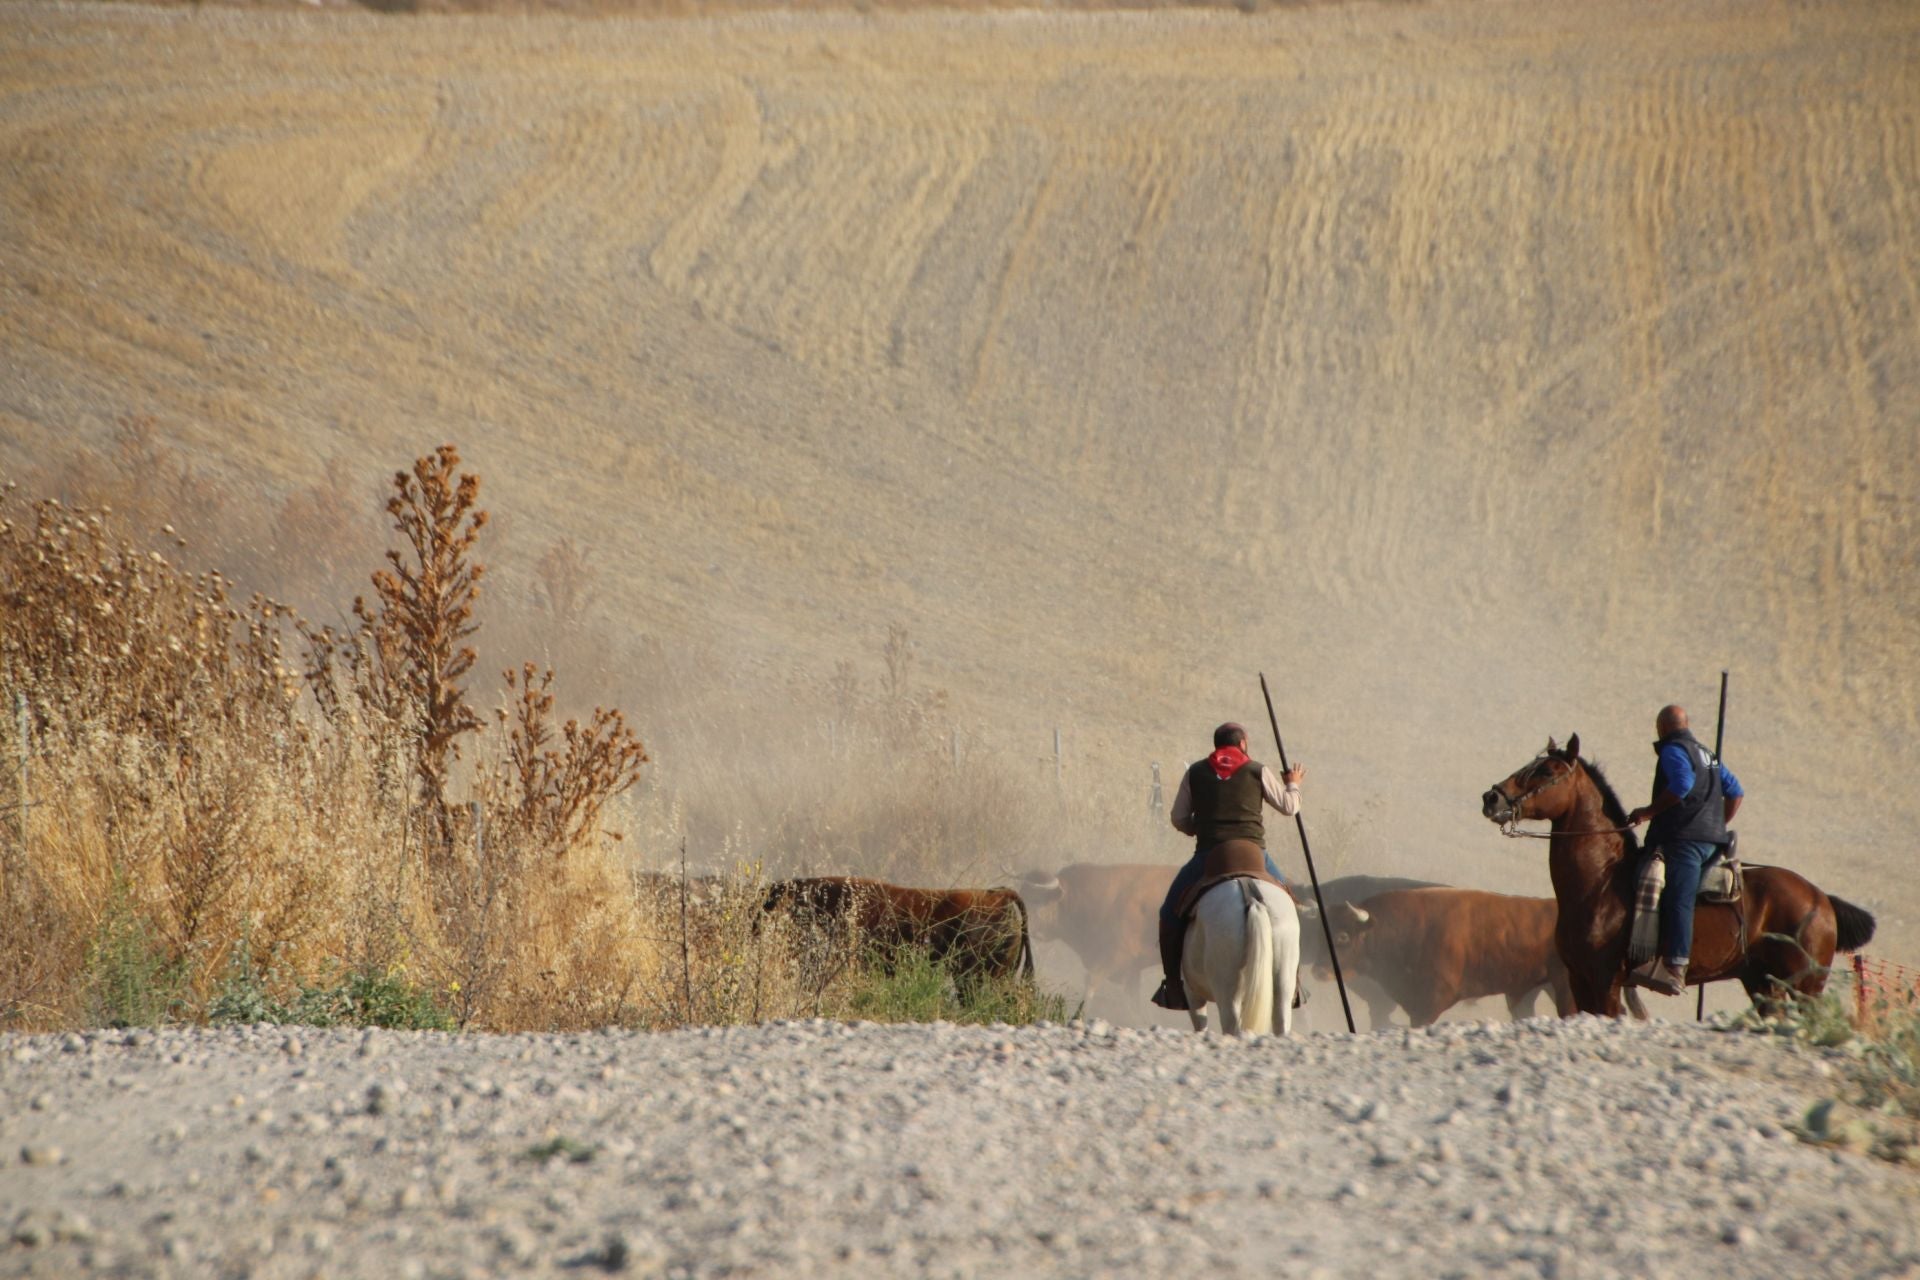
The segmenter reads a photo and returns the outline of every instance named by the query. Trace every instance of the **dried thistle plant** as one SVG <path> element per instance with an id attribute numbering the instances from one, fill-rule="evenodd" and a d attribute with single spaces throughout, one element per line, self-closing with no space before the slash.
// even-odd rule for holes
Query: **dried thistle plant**
<path id="1" fill-rule="evenodd" d="M 649 756 L 618 710 L 595 708 L 586 724 L 570 718 L 560 727 L 557 744 L 553 727 L 555 700 L 552 690 L 554 672 L 529 662 L 517 673 L 509 669 L 503 674 L 514 701 L 496 714 L 506 737 L 504 756 L 497 774 L 497 791 L 507 798 L 509 818 L 521 833 L 560 856 L 577 845 L 589 831 L 597 830 L 607 802 L 632 788 Z"/>

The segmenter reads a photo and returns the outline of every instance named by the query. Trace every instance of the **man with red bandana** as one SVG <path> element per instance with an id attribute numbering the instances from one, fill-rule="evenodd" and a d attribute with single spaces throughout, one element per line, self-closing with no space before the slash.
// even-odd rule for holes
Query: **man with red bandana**
<path id="1" fill-rule="evenodd" d="M 1262 865 L 1267 877 L 1280 884 L 1285 882 L 1265 850 L 1262 804 L 1269 805 L 1286 817 L 1298 813 L 1304 767 L 1297 763 L 1283 775 L 1247 757 L 1247 733 L 1240 724 L 1228 722 L 1215 729 L 1213 753 L 1189 766 L 1178 788 L 1169 819 L 1176 830 L 1197 840 L 1194 854 L 1178 872 L 1159 913 L 1159 940 L 1165 978 L 1151 1002 L 1164 1009 L 1186 1010 L 1188 1006 L 1180 970 L 1185 926 L 1178 912 L 1184 896 L 1206 874 L 1228 870 L 1253 873 Z"/>

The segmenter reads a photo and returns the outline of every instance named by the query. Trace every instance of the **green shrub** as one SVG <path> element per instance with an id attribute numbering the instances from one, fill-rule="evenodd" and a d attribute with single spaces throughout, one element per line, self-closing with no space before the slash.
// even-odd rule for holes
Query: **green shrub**
<path id="1" fill-rule="evenodd" d="M 980 1025 L 996 1023 L 1019 1025 L 1042 1021 L 1065 1021 L 1069 1015 L 1064 997 L 1042 991 L 1029 979 L 1018 977 L 959 982 L 923 948 L 912 947 L 896 953 L 890 969 L 872 955 L 854 977 L 838 1012 L 847 1018 L 892 1023 L 941 1021 Z"/>
<path id="2" fill-rule="evenodd" d="M 158 935 L 152 923 L 138 911 L 123 879 L 116 878 L 94 937 L 87 949 L 85 968 L 88 1023 L 116 1027 L 149 1026 L 165 1022 L 176 1011 L 184 985 L 182 968 Z"/>
<path id="3" fill-rule="evenodd" d="M 1840 1052 L 1843 1074 L 1850 1088 L 1846 1097 L 1821 1099 L 1811 1106 L 1798 1130 L 1803 1140 L 1824 1145 L 1852 1146 L 1891 1161 L 1913 1161 L 1920 1150 L 1920 1006 L 1883 1000 L 1856 1018 L 1846 998 L 1830 993 L 1811 997 L 1794 994 L 1774 1016 L 1764 1017 L 1750 1010 L 1731 1021 L 1730 1027 L 1783 1036 L 1816 1047 Z"/>
<path id="4" fill-rule="evenodd" d="M 362 969 L 349 972 L 336 982 L 298 983 L 284 1000 L 274 993 L 274 975 L 256 969 L 241 947 L 235 949 L 226 981 L 206 1009 L 207 1020 L 213 1024 L 258 1023 L 424 1030 L 454 1030 L 454 1018 L 426 993 L 412 986 L 398 973 Z"/>

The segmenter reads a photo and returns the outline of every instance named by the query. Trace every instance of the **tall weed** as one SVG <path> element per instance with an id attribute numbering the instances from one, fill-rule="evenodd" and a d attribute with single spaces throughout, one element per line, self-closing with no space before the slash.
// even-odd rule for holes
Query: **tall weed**
<path id="1" fill-rule="evenodd" d="M 188 569 L 166 505 L 176 498 L 197 530 L 219 514 L 198 499 L 203 481 L 136 423 L 107 460 L 66 467 L 63 493 L 85 492 L 97 506 L 0 490 L 0 707 L 28 706 L 33 805 L 4 826 L 0 907 L 17 927 L 0 934 L 0 1026 L 37 1027 L 191 1019 L 564 1030 L 609 1024 L 664 1026 L 798 1016 L 935 1017 L 987 1021 L 1053 1016 L 1055 1005 L 1023 984 L 958 996 L 940 974 L 874 970 L 852 936 L 806 934 L 760 911 L 768 876 L 845 870 L 927 885 L 1003 884 L 1025 866 L 1070 860 L 1069 849 L 1097 850 L 1119 826 L 1097 787 L 1065 792 L 967 753 L 945 694 L 917 683 L 914 639 L 899 625 L 883 637 L 877 681 L 847 663 L 778 727 L 790 749 L 769 755 L 764 710 L 708 701 L 697 674 L 641 635 L 632 644 L 655 668 L 662 726 L 681 758 L 663 774 L 621 712 L 600 706 L 570 717 L 553 667 L 516 663 L 489 697 L 474 680 L 488 518 L 455 450 L 443 447 L 395 475 L 385 507 L 400 543 L 343 630 L 315 625 L 267 595 L 246 596 L 219 571 Z M 588 554 L 563 540 L 538 561 L 544 624 L 576 653 L 598 645 Z M 347 481 L 336 467 L 313 492 L 286 502 L 281 517 L 352 543 Z M 688 878 L 661 855 L 690 848 L 707 875 Z"/>

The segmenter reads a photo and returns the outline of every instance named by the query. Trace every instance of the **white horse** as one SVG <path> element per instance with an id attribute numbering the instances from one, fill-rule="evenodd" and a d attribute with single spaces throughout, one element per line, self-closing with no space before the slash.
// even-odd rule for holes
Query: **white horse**
<path id="1" fill-rule="evenodd" d="M 1215 885 L 1199 898 L 1185 933 L 1182 957 L 1182 974 L 1194 1030 L 1205 1031 L 1209 1023 L 1203 1007 L 1211 1001 L 1218 1007 L 1223 1032 L 1230 1034 L 1271 1034 L 1277 1021 L 1280 1034 L 1291 1033 L 1300 946 L 1300 924 L 1292 899 L 1277 885 L 1241 877 Z"/>

